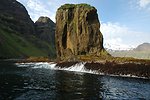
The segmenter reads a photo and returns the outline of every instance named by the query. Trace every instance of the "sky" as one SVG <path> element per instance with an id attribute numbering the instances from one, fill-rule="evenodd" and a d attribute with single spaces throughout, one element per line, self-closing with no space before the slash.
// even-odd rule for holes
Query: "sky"
<path id="1" fill-rule="evenodd" d="M 17 0 L 25 6 L 31 18 L 34 22 L 41 16 L 45 16 L 50 17 L 55 23 L 55 17 L 57 9 L 62 5 L 66 3 L 76 3 L 74 4 L 81 3 L 86 3 L 91 5 L 95 7 L 99 16 L 99 18 L 101 25 L 100 29 L 103 35 L 104 39 L 104 47 L 107 48 L 115 50 L 127 50 L 131 48 L 133 48 L 145 42 L 149 42 L 150 44 L 150 0 Z"/>

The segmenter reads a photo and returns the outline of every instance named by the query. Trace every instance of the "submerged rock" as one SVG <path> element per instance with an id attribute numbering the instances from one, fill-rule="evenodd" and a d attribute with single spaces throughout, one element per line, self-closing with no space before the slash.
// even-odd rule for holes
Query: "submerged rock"
<path id="1" fill-rule="evenodd" d="M 86 55 L 90 54 L 95 55 L 101 55 L 101 51 L 105 51 L 103 47 L 103 36 L 101 32 L 100 31 L 100 23 L 98 19 L 97 9 L 92 6 L 85 4 L 65 4 L 58 9 L 56 15 L 56 32 L 55 37 L 56 41 L 57 57 L 64 58 L 71 56 L 78 55 Z"/>

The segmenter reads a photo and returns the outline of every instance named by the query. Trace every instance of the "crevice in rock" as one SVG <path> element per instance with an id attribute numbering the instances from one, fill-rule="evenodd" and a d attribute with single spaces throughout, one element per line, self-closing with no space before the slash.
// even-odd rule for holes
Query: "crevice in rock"
<path id="1" fill-rule="evenodd" d="M 62 37 L 62 45 L 65 50 L 67 47 L 67 24 L 65 24 Z"/>
<path id="2" fill-rule="evenodd" d="M 94 11 L 89 11 L 91 12 L 87 13 L 86 21 L 90 24 L 94 23 L 98 18 L 98 17 L 95 13 L 97 12 Z"/>

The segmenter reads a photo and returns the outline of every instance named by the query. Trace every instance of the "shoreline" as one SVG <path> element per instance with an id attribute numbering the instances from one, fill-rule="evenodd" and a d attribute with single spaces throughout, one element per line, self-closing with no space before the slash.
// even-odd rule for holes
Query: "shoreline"
<path id="1" fill-rule="evenodd" d="M 85 65 L 87 63 L 85 62 L 71 63 L 71 61 L 69 65 L 68 63 L 68 66 L 63 67 L 63 66 L 54 62 L 27 62 L 29 63 L 25 62 L 27 63 L 17 63 L 15 64 L 19 66 L 17 67 L 23 67 L 27 65 L 31 65 L 34 66 L 33 68 L 42 68 L 54 70 L 69 71 L 71 72 L 84 73 L 98 75 L 104 76 L 119 77 L 131 78 L 146 79 L 150 79 L 150 77 L 138 76 L 131 74 L 120 74 L 122 73 L 117 74 L 111 73 L 112 74 L 108 73 L 101 72 L 97 70 L 87 69 Z M 38 65 L 39 66 L 37 67 L 34 65 Z M 41 67 L 39 67 L 41 65 L 43 66 Z M 61 64 L 63 64 L 62 62 Z"/>
<path id="2" fill-rule="evenodd" d="M 41 57 L 31 57 L 27 59 L 1 59 L 0 61 L 12 61 L 16 63 L 32 63 L 45 62 L 49 63 L 52 62 L 56 63 L 56 66 L 60 68 L 68 68 L 75 65 L 80 63 L 85 62 L 85 63 L 84 67 L 88 70 L 90 71 L 90 70 L 94 72 L 94 71 L 99 74 L 107 75 L 112 76 L 118 76 L 133 77 L 140 78 L 140 77 L 148 79 L 150 79 L 150 60 L 139 60 L 137 59 L 129 61 L 120 61 L 122 62 L 111 60 L 107 60 L 91 61 L 63 61 L 51 60 L 47 58 Z"/>

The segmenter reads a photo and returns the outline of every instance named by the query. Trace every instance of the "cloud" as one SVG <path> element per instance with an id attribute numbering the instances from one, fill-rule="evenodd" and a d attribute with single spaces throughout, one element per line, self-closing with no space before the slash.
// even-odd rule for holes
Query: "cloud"
<path id="1" fill-rule="evenodd" d="M 106 22 L 108 23 L 103 23 L 102 22 L 101 27 L 100 29 L 104 37 L 104 46 L 107 48 L 115 50 L 128 50 L 135 47 L 141 43 L 146 42 L 146 40 L 148 40 L 146 33 L 134 31 L 127 27 L 123 25 L 118 24 L 120 23 L 116 23 Z"/>
<path id="2" fill-rule="evenodd" d="M 41 16 L 45 16 L 50 17 L 55 23 L 55 17 L 57 8 L 61 6 L 62 4 L 69 3 L 77 3 L 77 2 L 70 0 L 65 0 L 61 1 L 55 0 L 56 1 L 52 0 L 16 0 L 18 1 L 25 5 L 26 9 L 27 9 L 29 14 L 31 17 L 33 21 L 35 21 Z"/>
<path id="3" fill-rule="evenodd" d="M 130 8 L 136 10 L 134 11 L 139 11 L 142 12 L 140 11 L 144 12 L 148 12 L 149 15 L 150 9 L 150 0 L 130 0 L 129 2 Z"/>
<path id="4" fill-rule="evenodd" d="M 35 21 L 41 16 L 45 16 L 49 17 L 54 21 L 55 21 L 55 17 L 56 9 L 58 5 L 55 3 L 49 0 L 48 3 L 43 2 L 45 1 L 39 0 L 16 0 L 24 4 L 26 8 L 27 9 L 29 14 L 33 21 Z"/>
<path id="5" fill-rule="evenodd" d="M 113 38 L 105 40 L 104 47 L 109 49 L 116 50 L 129 50 L 135 47 L 127 45 L 123 43 L 122 44 L 122 39 L 118 37 L 117 38 Z"/>
<path id="6" fill-rule="evenodd" d="M 50 10 L 47 6 L 53 6 L 49 4 L 47 4 L 47 5 L 42 2 L 43 1 L 37 0 L 28 0 L 27 4 L 27 8 L 28 8 L 30 12 L 29 12 L 33 20 L 35 21 L 41 16 L 46 16 L 50 17 L 54 22 L 55 19 L 54 14 L 55 14 L 53 10 L 54 9 Z"/>
<path id="7" fill-rule="evenodd" d="M 150 0 L 139 0 L 139 2 L 138 3 L 141 8 L 146 8 L 149 4 L 150 6 Z"/>

